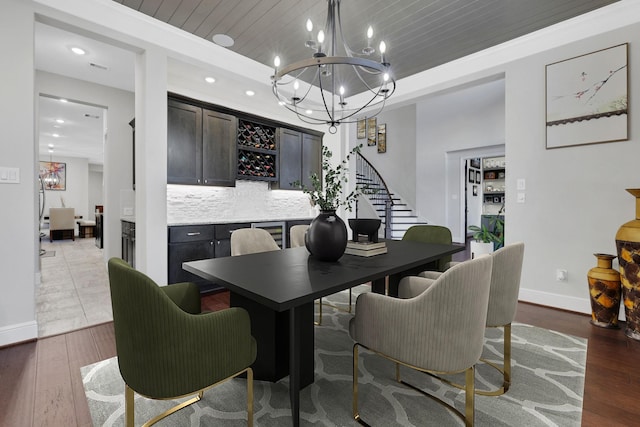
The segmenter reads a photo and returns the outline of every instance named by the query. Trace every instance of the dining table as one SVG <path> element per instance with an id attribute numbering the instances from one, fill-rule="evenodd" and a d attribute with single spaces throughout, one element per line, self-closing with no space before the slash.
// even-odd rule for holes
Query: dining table
<path id="1" fill-rule="evenodd" d="M 440 244 L 398 240 L 385 240 L 387 253 L 368 257 L 345 254 L 335 262 L 321 261 L 309 253 L 305 247 L 288 248 L 274 251 L 186 262 L 182 264 L 184 270 L 226 287 L 230 292 L 230 305 L 245 308 L 250 314 L 252 334 L 257 341 L 258 353 L 253 367 L 255 379 L 275 382 L 289 375 L 289 391 L 293 426 L 300 426 L 300 390 L 314 382 L 314 301 L 352 287 L 370 282 L 372 291 L 397 296 L 399 280 L 404 276 L 435 268 L 438 259 L 465 249 L 464 245 L 452 244 Z"/>

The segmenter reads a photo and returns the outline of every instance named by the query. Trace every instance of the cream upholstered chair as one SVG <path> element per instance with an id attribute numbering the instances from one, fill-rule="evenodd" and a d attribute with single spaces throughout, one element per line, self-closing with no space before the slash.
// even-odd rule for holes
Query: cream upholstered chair
<path id="1" fill-rule="evenodd" d="M 503 351 L 504 357 L 503 368 L 485 359 L 481 360 L 503 373 L 503 386 L 491 391 L 476 391 L 476 393 L 484 395 L 500 395 L 509 390 L 511 379 L 511 324 L 515 318 L 517 307 L 524 252 L 524 243 L 520 242 L 511 244 L 497 250 L 490 255 L 493 259 L 493 265 L 489 300 L 486 327 L 504 327 Z M 429 271 L 420 273 L 419 275 L 428 279 L 413 279 L 406 281 L 399 290 L 399 297 L 404 298 L 409 298 L 417 295 L 428 287 L 433 281 L 439 277 L 440 273 Z"/>
<path id="2" fill-rule="evenodd" d="M 305 235 L 310 225 L 295 225 L 290 228 L 290 247 L 298 247 L 305 246 Z"/>
<path id="3" fill-rule="evenodd" d="M 233 256 L 270 251 L 276 250 L 280 250 L 280 248 L 269 232 L 261 228 L 245 228 L 235 230 L 232 232 L 230 240 L 231 250 L 231 255 Z"/>
<path id="4" fill-rule="evenodd" d="M 474 425 L 474 366 L 479 360 L 482 352 L 490 286 L 492 257 L 483 257 L 455 266 L 445 272 L 429 286 L 427 290 L 410 299 L 400 299 L 374 293 L 360 294 L 356 302 L 356 314 L 350 323 L 350 335 L 356 342 L 353 348 L 353 417 L 364 424 L 360 417 L 358 406 L 358 346 L 370 350 L 396 363 L 396 380 L 413 387 L 400 379 L 400 365 L 432 374 L 465 372 L 465 415 L 433 395 L 428 395 L 443 404 L 463 419 L 467 425 Z M 409 280 L 416 277 L 402 278 L 400 285 Z"/>
<path id="5" fill-rule="evenodd" d="M 291 227 L 290 232 L 290 241 L 291 247 L 296 247 L 305 246 L 305 235 L 310 225 L 296 225 Z M 317 325 L 322 325 L 322 297 L 317 301 L 319 302 L 318 317 L 318 321 L 313 323 Z M 351 314 L 352 308 L 352 295 L 351 288 L 349 288 L 349 305 L 346 311 Z"/>
<path id="6" fill-rule="evenodd" d="M 70 234 L 72 240 L 75 240 L 75 208 L 50 208 L 49 215 L 50 242 L 54 239 L 54 234 L 61 234 L 63 239 L 65 235 Z"/>

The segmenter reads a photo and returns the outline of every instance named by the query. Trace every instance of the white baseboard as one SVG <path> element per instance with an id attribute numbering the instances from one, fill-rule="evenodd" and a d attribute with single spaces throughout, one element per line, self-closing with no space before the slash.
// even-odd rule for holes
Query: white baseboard
<path id="1" fill-rule="evenodd" d="M 34 321 L 11 325 L 0 328 L 0 347 L 21 342 L 37 339 L 38 331 L 37 323 L 34 319 Z"/>
<path id="2" fill-rule="evenodd" d="M 581 298 L 563 295 L 529 289 L 521 288 L 519 295 L 519 301 L 528 302 L 532 303 L 580 313 L 591 314 L 590 300 L 587 298 Z"/>

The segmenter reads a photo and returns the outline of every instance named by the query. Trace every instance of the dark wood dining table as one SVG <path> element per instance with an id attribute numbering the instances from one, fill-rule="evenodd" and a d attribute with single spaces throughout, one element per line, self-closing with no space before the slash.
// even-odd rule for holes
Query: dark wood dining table
<path id="1" fill-rule="evenodd" d="M 252 333 L 258 344 L 258 356 L 253 366 L 255 379 L 275 381 L 289 375 L 291 409 L 293 425 L 299 427 L 300 409 L 300 390 L 314 381 L 314 337 L 313 304 L 316 299 L 371 281 L 372 291 L 397 296 L 398 284 L 403 276 L 434 268 L 437 260 L 445 256 L 464 250 L 462 245 L 449 245 L 393 240 L 386 240 L 387 253 L 370 257 L 343 255 L 337 262 L 326 262 L 317 260 L 303 247 L 238 256 L 208 259 L 183 263 L 183 269 L 211 281 L 221 284 L 230 290 L 230 305 L 245 307 L 251 316 Z"/>

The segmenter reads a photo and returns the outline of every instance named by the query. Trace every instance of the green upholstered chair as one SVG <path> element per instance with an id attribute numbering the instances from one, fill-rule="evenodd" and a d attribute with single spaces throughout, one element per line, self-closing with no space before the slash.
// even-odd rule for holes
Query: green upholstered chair
<path id="1" fill-rule="evenodd" d="M 482 361 L 500 371 L 504 377 L 502 386 L 489 391 L 476 391 L 477 394 L 493 396 L 504 394 L 509 389 L 511 380 L 511 324 L 515 318 L 517 308 L 524 253 L 524 243 L 518 242 L 503 247 L 490 254 L 493 259 L 493 264 L 486 327 L 491 328 L 504 328 L 503 351 L 504 358 L 502 367 L 483 359 Z M 399 298 L 411 298 L 424 291 L 441 273 L 430 271 L 426 271 L 419 274 L 419 278 L 408 279 L 399 288 Z"/>
<path id="2" fill-rule="evenodd" d="M 409 228 L 402 237 L 402 240 L 417 241 L 431 243 L 452 244 L 452 237 L 451 232 L 447 227 L 435 225 L 414 225 Z M 437 270 L 441 272 L 447 269 L 452 259 L 451 255 L 442 258 L 438 261 Z"/>
<path id="3" fill-rule="evenodd" d="M 134 392 L 152 399 L 170 399 L 197 394 L 193 398 L 155 417 L 144 425 L 150 425 L 171 414 L 199 400 L 207 389 L 246 372 L 248 425 L 253 425 L 253 373 L 250 366 L 256 358 L 257 348 L 255 339 L 251 336 L 249 315 L 244 309 L 236 308 L 201 314 L 199 289 L 192 283 L 182 283 L 161 287 L 144 274 L 132 268 L 120 258 L 111 258 L 108 263 L 108 270 L 112 302 L 117 355 L 120 371 L 125 383 L 125 413 L 127 426 L 134 426 Z"/>
<path id="4" fill-rule="evenodd" d="M 350 322 L 350 335 L 356 342 L 353 348 L 353 415 L 356 420 L 366 425 L 361 419 L 358 407 L 358 346 L 370 350 L 396 363 L 396 379 L 424 394 L 423 390 L 416 388 L 400 379 L 400 365 L 431 374 L 454 373 L 465 373 L 465 414 L 432 395 L 428 395 L 443 404 L 463 419 L 468 427 L 474 423 L 474 368 L 482 354 L 492 265 L 492 257 L 482 257 L 455 266 L 446 271 L 423 292 L 411 299 L 400 299 L 374 293 L 361 294 L 356 300 L 356 315 Z M 409 279 L 405 276 L 400 284 Z"/>

